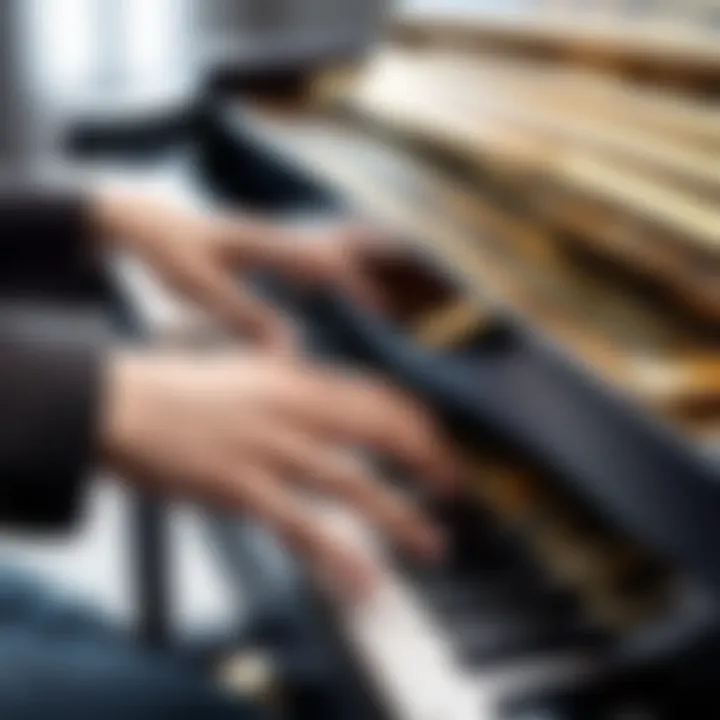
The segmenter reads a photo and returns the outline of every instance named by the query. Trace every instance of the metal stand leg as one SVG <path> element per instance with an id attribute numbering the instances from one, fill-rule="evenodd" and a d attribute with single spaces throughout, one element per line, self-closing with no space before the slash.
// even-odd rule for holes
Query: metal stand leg
<path id="1" fill-rule="evenodd" d="M 135 561 L 134 565 L 136 594 L 139 619 L 138 626 L 141 639 L 152 646 L 166 646 L 171 643 L 170 594 L 169 582 L 170 568 L 168 526 L 168 518 L 162 504 L 153 498 L 138 496 L 132 510 L 132 518 Z"/>

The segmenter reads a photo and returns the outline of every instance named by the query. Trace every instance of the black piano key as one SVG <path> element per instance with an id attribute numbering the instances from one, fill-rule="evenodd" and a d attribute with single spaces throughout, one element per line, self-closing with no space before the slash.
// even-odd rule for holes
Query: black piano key
<path id="1" fill-rule="evenodd" d="M 509 697 L 501 703 L 500 714 L 502 720 L 688 720 L 692 718 L 717 718 L 718 704 L 713 688 L 708 692 L 690 693 L 681 685 L 675 686 L 660 676 L 656 678 L 644 672 L 630 671 L 627 675 L 614 678 L 595 677 L 578 685 L 556 690 L 542 691 L 519 697 Z"/>
<path id="2" fill-rule="evenodd" d="M 448 627 L 458 660 L 466 669 L 479 670 L 491 665 L 522 659 L 532 656 L 572 649 L 598 648 L 606 639 L 604 633 L 596 627 L 584 621 L 572 620 L 554 623 L 523 617 L 499 616 L 495 619 L 485 618 L 481 621 L 476 620 Z"/>
<path id="3" fill-rule="evenodd" d="M 449 621 L 456 617 L 474 616 L 479 617 L 496 616 L 504 614 L 522 615 L 528 618 L 537 618 L 550 622 L 578 616 L 580 609 L 580 603 L 574 594 L 561 588 L 508 586 L 479 583 L 458 583 L 460 584 L 437 585 L 423 588 L 423 597 L 428 606 L 444 620 Z"/>
<path id="4" fill-rule="evenodd" d="M 632 703 L 612 705 L 599 701 L 595 703 L 585 702 L 550 702 L 531 705 L 508 713 L 503 716 L 503 720 L 681 720 L 681 718 L 669 716 L 664 709 L 648 705 L 644 703 Z"/>
<path id="5" fill-rule="evenodd" d="M 578 596 L 552 579 L 517 536 L 501 527 L 481 511 L 467 503 L 456 502 L 434 507 L 435 515 L 448 531 L 450 538 L 449 554 L 441 565 L 428 566 L 405 559 L 399 560 L 398 567 L 445 633 L 460 663 L 468 668 L 481 670 L 491 666 L 535 655 L 597 646 L 605 637 L 590 621 Z"/>
<path id="6" fill-rule="evenodd" d="M 473 607 L 479 612 L 483 607 L 505 603 L 514 597 L 529 595 L 537 596 L 541 594 L 540 588 L 545 588 L 531 575 L 524 575 L 518 567 L 513 568 L 510 564 L 503 566 L 498 565 L 482 572 L 459 571 L 450 565 L 434 566 L 409 566 L 405 563 L 402 567 L 401 573 L 427 603 L 438 608 L 462 604 Z"/>
<path id="7" fill-rule="evenodd" d="M 515 566 L 503 574 L 491 573 L 487 575 L 459 571 L 451 566 L 418 566 L 406 576 L 456 650 L 459 662 L 473 669 L 531 655 L 573 648 L 594 647 L 603 637 L 601 632 L 589 622 L 582 611 L 579 599 L 570 591 L 553 584 L 530 563 L 521 558 L 515 560 Z"/>

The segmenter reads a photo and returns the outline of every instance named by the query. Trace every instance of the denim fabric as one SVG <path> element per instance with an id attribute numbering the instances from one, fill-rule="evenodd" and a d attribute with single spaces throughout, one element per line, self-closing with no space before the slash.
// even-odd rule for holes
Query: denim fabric
<path id="1" fill-rule="evenodd" d="M 0 572 L 0 719 L 5 720 L 97 720 L 261 720 L 262 714 L 232 698 L 226 697 L 203 678 L 194 665 L 168 653 L 143 648 L 98 615 L 74 602 L 60 597 L 19 571 L 3 568 Z"/>

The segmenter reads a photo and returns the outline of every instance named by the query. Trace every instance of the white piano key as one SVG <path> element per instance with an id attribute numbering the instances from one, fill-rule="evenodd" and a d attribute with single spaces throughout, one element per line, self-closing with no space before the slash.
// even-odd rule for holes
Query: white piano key
<path id="1" fill-rule="evenodd" d="M 412 590 L 389 568 L 373 533 L 363 521 L 349 510 L 337 507 L 326 512 L 326 518 L 341 537 L 362 552 L 371 556 L 379 566 L 386 569 L 379 587 L 367 601 L 338 607 L 342 623 L 392 717 L 397 720 L 488 720 L 493 719 L 496 697 L 491 687 L 478 682 L 457 665 L 445 636 Z"/>

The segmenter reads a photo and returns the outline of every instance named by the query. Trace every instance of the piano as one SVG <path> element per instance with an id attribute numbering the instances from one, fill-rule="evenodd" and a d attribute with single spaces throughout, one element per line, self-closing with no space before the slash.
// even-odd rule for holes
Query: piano
<path id="1" fill-rule="evenodd" d="M 301 701 L 330 717 L 405 720 L 610 720 L 715 717 L 720 706 L 715 689 L 720 665 L 720 556 L 720 491 L 717 465 L 708 457 L 706 439 L 674 404 L 670 410 L 652 393 L 627 382 L 626 365 L 590 332 L 580 333 L 537 286 L 525 269 L 501 263 L 502 252 L 482 238 L 441 176 L 401 146 L 342 117 L 300 112 L 293 104 L 238 101 L 221 93 L 206 98 L 172 169 L 187 194 L 208 204 L 246 206 L 301 225 L 361 218 L 391 227 L 415 244 L 405 257 L 372 268 L 386 288 L 391 315 L 383 318 L 351 303 L 340 291 L 300 295 L 271 276 L 254 277 L 255 289 L 292 314 L 304 332 L 308 352 L 322 360 L 372 368 L 410 390 L 433 409 L 450 432 L 469 471 L 465 490 L 451 502 L 418 497 L 445 527 L 450 541 L 447 559 L 438 566 L 421 566 L 387 548 L 352 512 L 333 507 L 321 508 L 348 538 L 373 555 L 386 571 L 382 586 L 368 602 L 350 606 L 336 602 L 308 568 L 253 523 L 208 513 L 208 528 L 223 565 L 254 593 L 263 618 L 256 642 L 278 652 L 299 651 L 314 692 L 299 699 L 297 687 L 278 690 L 290 715 Z M 656 349 L 696 346 L 703 335 L 657 319 L 662 313 L 628 297 L 625 305 L 604 308 L 616 338 L 634 337 Z M 157 336 L 182 326 L 187 314 L 166 298 L 150 301 L 150 287 L 128 271 L 120 279 L 136 324 Z M 223 343 L 223 335 L 188 323 L 182 342 Z M 413 492 L 413 481 L 394 468 L 382 467 L 387 480 Z M 291 617 L 272 617 L 280 598 L 293 597 Z M 625 315 L 629 325 L 618 329 L 609 318 Z"/>

